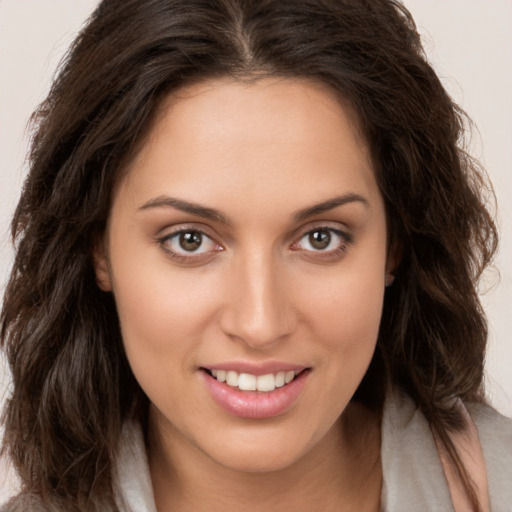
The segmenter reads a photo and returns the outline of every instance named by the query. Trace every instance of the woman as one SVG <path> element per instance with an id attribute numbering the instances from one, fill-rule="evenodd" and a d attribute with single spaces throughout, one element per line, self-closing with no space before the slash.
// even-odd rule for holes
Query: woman
<path id="1" fill-rule="evenodd" d="M 354 510 L 505 510 L 511 501 L 506 451 L 512 441 L 512 424 L 483 403 L 482 382 L 486 324 L 476 291 L 477 280 L 496 249 L 496 230 L 484 203 L 485 176 L 458 145 L 464 120 L 424 58 L 412 19 L 400 5 L 391 1 L 250 1 L 104 0 L 79 36 L 45 103 L 39 108 L 29 176 L 12 224 L 18 251 L 2 312 L 2 340 L 13 372 L 14 390 L 5 412 L 5 445 L 25 489 L 5 510 Z"/>

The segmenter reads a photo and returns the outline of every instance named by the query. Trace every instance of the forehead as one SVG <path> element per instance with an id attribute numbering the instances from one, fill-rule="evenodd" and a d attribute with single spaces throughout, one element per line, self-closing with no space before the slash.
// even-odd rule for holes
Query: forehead
<path id="1" fill-rule="evenodd" d="M 360 133 L 354 113 L 328 89 L 312 81 L 272 78 L 267 78 L 249 83 L 226 79 L 213 80 L 189 86 L 171 94 L 161 103 L 147 137 L 127 170 L 122 188 L 128 187 L 139 197 L 167 193 L 196 201 L 223 201 L 235 195 L 276 199 L 286 191 L 300 201 L 310 202 L 315 194 L 319 197 L 333 195 L 333 186 L 340 192 L 364 193 L 375 192 L 376 185 L 367 145 Z"/>

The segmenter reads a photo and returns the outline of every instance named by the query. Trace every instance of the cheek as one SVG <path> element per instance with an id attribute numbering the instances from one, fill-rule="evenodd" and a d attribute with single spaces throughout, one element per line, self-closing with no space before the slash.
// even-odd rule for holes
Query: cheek
<path id="1" fill-rule="evenodd" d="M 362 378 L 373 355 L 378 335 L 381 313 L 382 301 L 377 299 L 373 301 L 360 301 L 352 294 L 348 300 L 332 300 L 324 310 L 321 319 L 317 321 L 314 330 L 318 335 L 317 339 L 323 341 L 323 347 L 329 355 L 332 371 L 337 374 L 341 371 L 347 384 L 353 379 L 358 380 Z"/>
<path id="2" fill-rule="evenodd" d="M 320 348 L 322 357 L 317 364 L 325 374 L 326 384 L 331 390 L 330 396 L 344 407 L 355 391 L 367 370 L 373 355 L 378 335 L 382 312 L 384 291 L 384 273 L 380 271 L 380 263 L 363 271 L 348 270 L 348 264 L 344 272 L 341 265 L 329 280 L 309 284 L 308 289 L 314 291 L 307 294 L 308 300 L 303 307 L 303 311 L 308 311 L 307 319 L 311 334 Z"/>
<path id="3" fill-rule="evenodd" d="M 156 251 L 146 251 L 139 254 L 134 250 L 129 258 L 118 258 L 112 262 L 114 293 L 126 350 L 129 360 L 135 363 L 140 358 L 154 359 L 156 364 L 166 355 L 172 355 L 174 361 L 186 354 L 200 338 L 210 320 L 215 314 L 215 299 L 208 290 L 215 290 L 214 276 L 206 273 L 199 277 L 177 270 Z"/>
<path id="4" fill-rule="evenodd" d="M 146 394 L 155 405 L 162 410 L 181 410 L 183 403 L 182 397 L 189 392 L 190 383 L 187 378 L 197 363 L 195 358 L 205 332 L 215 314 L 215 300 L 206 291 L 216 287 L 206 282 L 209 278 L 191 279 L 187 276 L 170 270 L 168 265 L 139 265 L 132 261 L 129 265 L 117 265 L 114 280 L 114 290 L 126 355 L 136 379 Z M 196 397 L 192 396 L 186 406 L 194 409 L 194 401 Z"/>
<path id="5" fill-rule="evenodd" d="M 307 304 L 303 307 L 310 312 L 308 316 L 311 322 L 315 324 L 316 330 L 324 331 L 329 339 L 343 339 L 348 348 L 353 343 L 360 344 L 366 342 L 372 343 L 376 340 L 382 312 L 384 291 L 384 277 L 378 272 L 368 272 L 359 273 L 345 273 L 341 272 L 320 284 L 316 281 L 315 286 L 306 286 L 310 292 L 302 295 L 307 297 Z"/>

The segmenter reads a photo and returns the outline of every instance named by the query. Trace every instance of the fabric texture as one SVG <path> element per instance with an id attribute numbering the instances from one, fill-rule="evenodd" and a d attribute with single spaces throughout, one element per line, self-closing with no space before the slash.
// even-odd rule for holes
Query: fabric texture
<path id="1" fill-rule="evenodd" d="M 433 436 L 425 418 L 409 397 L 401 392 L 389 393 L 383 412 L 381 455 L 383 474 L 381 512 L 454 512 L 449 489 Z M 512 419 L 506 418 L 490 407 L 482 404 L 471 404 L 467 407 L 477 428 L 486 464 L 490 501 L 491 512 L 512 512 Z M 146 451 L 142 431 L 136 422 L 128 422 L 124 427 L 116 468 L 118 512 L 157 512 L 153 494 Z M 0 512 L 48 512 L 30 496 L 22 495 L 1 508 Z"/>
<path id="2" fill-rule="evenodd" d="M 490 511 L 495 512 L 512 512 L 512 419 L 502 416 L 490 407 L 484 404 L 469 404 L 467 408 L 476 424 L 486 464 L 490 503 Z"/>
<path id="3" fill-rule="evenodd" d="M 381 452 L 383 472 L 383 484 L 381 506 L 383 512 L 408 512 L 412 511 L 433 512 L 454 512 L 450 492 L 431 430 L 423 415 L 408 396 L 402 393 L 396 392 L 389 395 L 386 401 L 383 418 Z M 501 415 L 491 407 L 483 404 L 468 404 L 467 408 L 477 429 L 485 461 L 491 512 L 512 512 L 512 420 Z"/>
<path id="4" fill-rule="evenodd" d="M 381 505 L 383 511 L 403 512 L 418 511 L 454 512 L 448 487 L 430 428 L 422 413 L 407 396 L 394 392 L 387 398 L 384 410 L 382 425 L 381 458 L 383 473 L 383 483 Z"/>

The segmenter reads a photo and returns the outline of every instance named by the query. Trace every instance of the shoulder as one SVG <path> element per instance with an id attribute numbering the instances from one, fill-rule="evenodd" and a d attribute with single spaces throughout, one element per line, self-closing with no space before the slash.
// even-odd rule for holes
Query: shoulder
<path id="1" fill-rule="evenodd" d="M 11 498 L 8 502 L 0 506 L 0 512 L 53 512 L 47 508 L 40 499 L 36 497 L 29 493 L 21 493 L 15 497 Z"/>
<path id="2" fill-rule="evenodd" d="M 384 409 L 382 424 L 382 441 L 381 450 L 383 473 L 383 498 L 388 506 L 385 510 L 401 511 L 415 510 L 414 500 L 420 500 L 424 510 L 453 511 L 450 494 L 440 458 L 429 424 L 411 398 L 401 391 L 396 390 L 388 393 Z M 512 511 L 512 432 L 512 419 L 503 416 L 490 406 L 482 403 L 470 403 L 465 405 L 477 430 L 485 464 L 491 510 L 502 511 Z"/>
<path id="3" fill-rule="evenodd" d="M 512 419 L 502 415 L 489 405 L 479 403 L 475 404 L 469 403 L 467 408 L 476 427 L 481 445 L 486 467 L 488 482 L 491 510 L 512 510 Z"/>
<path id="4" fill-rule="evenodd" d="M 507 455 L 512 455 L 512 419 L 502 415 L 492 407 L 486 404 L 478 403 L 468 403 L 466 406 L 476 426 L 484 449 L 488 449 L 491 453 L 498 449 L 502 454 L 504 449 Z"/>
<path id="5" fill-rule="evenodd" d="M 117 511 L 156 512 L 153 495 L 150 475 L 142 429 L 139 423 L 132 421 L 127 421 L 124 426 L 115 463 L 115 469 L 114 474 Z M 4 504 L 0 503 L 0 512 L 59 512 L 68 511 L 69 507 L 63 508 L 45 504 L 41 498 L 30 492 L 21 492 Z M 90 506 L 90 510 L 97 510 L 97 507 Z"/>
<path id="6" fill-rule="evenodd" d="M 397 512 L 408 512 L 412 510 L 453 512 L 450 493 L 432 433 L 428 422 L 409 396 L 397 390 L 388 392 L 384 407 L 381 430 L 381 456 L 383 476 L 382 502 L 383 510 Z"/>

